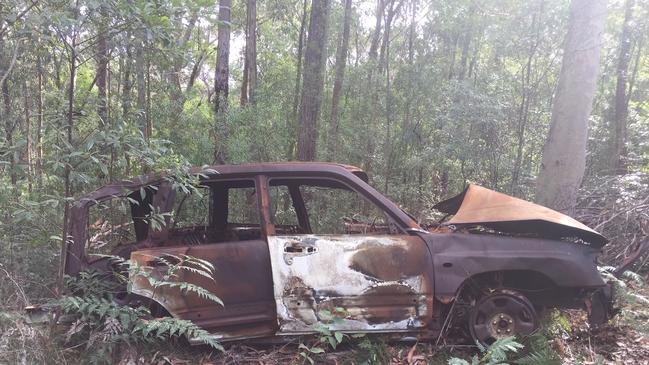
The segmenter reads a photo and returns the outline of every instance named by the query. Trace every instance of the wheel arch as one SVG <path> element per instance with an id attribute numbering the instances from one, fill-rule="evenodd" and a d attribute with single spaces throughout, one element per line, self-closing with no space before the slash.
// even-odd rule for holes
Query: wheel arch
<path id="1" fill-rule="evenodd" d="M 471 278 L 487 276 L 494 272 L 529 273 L 536 278 L 543 278 L 542 281 L 554 283 L 556 287 L 573 290 L 588 288 L 598 288 L 605 285 L 596 267 L 596 259 L 599 251 L 586 246 L 565 242 L 541 239 L 493 236 L 487 235 L 449 233 L 451 234 L 432 234 L 426 237 L 432 244 L 434 255 L 435 279 L 435 297 L 445 304 L 453 301 L 459 289 Z"/>
<path id="2" fill-rule="evenodd" d="M 555 288 L 559 287 L 557 282 L 541 271 L 529 269 L 507 269 L 505 270 L 496 270 L 486 271 L 474 274 L 466 278 L 457 289 L 456 296 L 461 294 L 461 291 L 472 284 L 480 286 L 491 285 L 503 288 L 508 288 L 518 290 L 535 290 Z"/>

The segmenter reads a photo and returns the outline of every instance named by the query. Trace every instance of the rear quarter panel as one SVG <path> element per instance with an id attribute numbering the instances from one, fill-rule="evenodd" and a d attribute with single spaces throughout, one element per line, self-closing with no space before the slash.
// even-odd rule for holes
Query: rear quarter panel
<path id="1" fill-rule="evenodd" d="M 597 288 L 605 285 L 597 270 L 596 259 L 601 250 L 583 244 L 541 239 L 458 233 L 439 234 L 431 233 L 425 236 L 432 250 L 435 269 L 435 294 L 438 299 L 452 298 L 465 280 L 472 276 L 487 272 L 510 270 L 528 270 L 540 273 L 548 277 L 559 287 L 574 288 Z"/>

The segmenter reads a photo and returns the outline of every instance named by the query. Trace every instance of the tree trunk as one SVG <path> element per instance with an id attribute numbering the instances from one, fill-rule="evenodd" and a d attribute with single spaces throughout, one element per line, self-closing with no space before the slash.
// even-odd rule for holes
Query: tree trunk
<path id="1" fill-rule="evenodd" d="M 52 55 L 52 59 L 54 64 L 54 71 L 55 75 L 54 80 L 57 90 L 62 91 L 64 90 L 64 88 L 62 80 L 62 65 L 64 56 L 61 52 L 61 57 L 57 57 L 57 56 L 56 52 Z"/>
<path id="2" fill-rule="evenodd" d="M 414 56 L 415 52 L 414 48 L 414 44 L 416 37 L 416 19 L 418 4 L 418 0 L 411 0 L 411 10 L 408 39 L 408 54 L 407 61 L 408 67 L 407 78 L 407 88 L 408 86 L 406 104 L 404 112 L 403 131 L 411 131 L 412 125 L 412 109 L 413 99 L 415 95 L 414 82 L 416 75 L 414 63 Z"/>
<path id="3" fill-rule="evenodd" d="M 218 163 L 225 163 L 228 158 L 226 143 L 228 136 L 228 130 L 226 120 L 226 116 L 228 108 L 228 100 L 229 88 L 228 84 L 229 72 L 230 30 L 231 12 L 232 0 L 219 0 L 219 15 L 217 55 L 216 59 L 215 82 L 214 104 L 215 120 L 215 145 L 214 160 Z"/>
<path id="4" fill-rule="evenodd" d="M 97 112 L 102 125 L 101 128 L 109 129 L 108 112 L 107 90 L 108 56 L 108 44 L 106 36 L 107 32 L 107 26 L 108 18 L 106 5 L 104 4 L 100 6 L 100 17 L 97 38 L 97 54 L 96 58 L 97 62 L 96 69 L 96 82 L 98 89 L 98 95 Z"/>
<path id="5" fill-rule="evenodd" d="M 68 110 L 67 113 L 67 124 L 65 130 L 67 142 L 70 147 L 73 145 L 72 134 L 73 136 L 74 120 L 73 116 L 74 110 L 74 103 L 75 83 L 77 67 L 76 62 L 77 58 L 76 51 L 76 42 L 77 32 L 75 28 L 72 32 L 71 41 L 68 48 L 69 56 L 69 81 L 67 93 Z M 63 227 L 62 238 L 61 257 L 65 257 L 68 244 L 68 225 L 70 213 L 70 199 L 73 195 L 73 191 L 70 178 L 71 170 L 71 166 L 70 161 L 66 161 L 64 169 L 64 195 L 66 199 L 64 205 Z M 65 262 L 62 262 L 59 273 L 59 290 L 63 290 L 63 279 Z M 77 6 L 78 9 L 78 1 Z"/>
<path id="6" fill-rule="evenodd" d="M 540 42 L 540 26 L 537 24 L 541 23 L 540 18 L 543 14 L 544 4 L 540 1 L 539 12 L 532 15 L 532 24 L 531 29 L 535 30 L 535 35 L 530 45 L 527 60 L 521 71 L 521 100 L 519 108 L 519 112 L 517 118 L 517 138 L 516 157 L 513 169 L 510 187 L 510 192 L 514 195 L 518 194 L 521 168 L 522 168 L 524 148 L 526 141 L 525 135 L 529 118 L 529 111 L 534 90 L 531 84 L 531 77 L 534 58 L 537 52 L 538 46 Z"/>
<path id="7" fill-rule="evenodd" d="M 317 129 L 323 95 L 327 32 L 330 0 L 313 0 L 312 4 L 305 56 L 303 82 L 303 90 L 299 114 L 300 126 L 298 141 L 298 159 L 304 161 L 311 161 L 316 159 Z"/>
<path id="8" fill-rule="evenodd" d="M 392 172 L 393 141 L 392 132 L 392 95 L 391 80 L 390 57 L 391 26 L 394 18 L 398 13 L 399 9 L 405 0 L 402 0 L 394 7 L 394 0 L 391 0 L 387 16 L 385 20 L 385 28 L 379 65 L 379 69 L 385 66 L 386 74 L 385 116 L 386 122 L 385 159 L 384 193 L 388 195 L 389 189 L 389 185 Z"/>
<path id="9" fill-rule="evenodd" d="M 455 69 L 455 65 L 457 48 L 459 35 L 455 34 L 452 36 L 452 40 L 450 52 L 450 63 L 448 73 L 448 80 L 452 80 L 454 75 Z"/>
<path id="10" fill-rule="evenodd" d="M 572 213 L 576 204 L 577 191 L 581 184 L 585 168 L 588 121 L 596 88 L 600 56 L 601 43 L 606 17 L 606 0 L 572 0 L 570 7 L 570 15 L 561 70 L 553 105 L 550 131 L 544 147 L 541 167 L 537 183 L 537 201 L 541 204 L 563 212 Z"/>
<path id="11" fill-rule="evenodd" d="M 172 110 L 172 121 L 174 126 L 180 126 L 182 123 L 182 119 L 186 98 L 181 83 L 181 76 L 186 63 L 184 57 L 174 54 L 171 58 L 172 62 L 171 66 L 166 75 L 170 89 L 170 95 Z M 176 49 L 185 52 L 187 43 L 190 39 L 198 19 L 198 12 L 193 12 L 186 26 L 183 26 L 182 19 L 178 18 L 176 27 L 184 27 L 184 34 L 175 41 Z M 146 124 L 146 118 L 143 116 L 141 126 L 144 128 Z M 144 79 L 144 71 L 142 71 L 142 81 Z M 144 63 L 142 63 L 141 69 L 144 70 Z M 144 35 L 140 38 L 144 39 Z M 137 58 L 136 60 L 136 68 L 137 66 Z"/>
<path id="12" fill-rule="evenodd" d="M 257 35 L 257 23 L 256 0 L 248 0 L 247 16 L 248 24 L 247 45 L 246 49 L 248 61 L 248 99 L 250 103 L 255 104 L 256 100 L 257 72 L 257 49 L 256 45 Z"/>
<path id="13" fill-rule="evenodd" d="M 388 10 L 384 21 L 385 25 L 385 28 L 382 41 L 380 50 L 379 65 L 379 73 L 382 73 L 387 61 L 388 46 L 389 46 L 391 26 L 393 21 L 395 17 L 398 13 L 400 8 L 403 4 L 405 0 L 399 0 L 395 7 L 395 0 L 388 0 L 389 4 Z"/>
<path id="14" fill-rule="evenodd" d="M 145 115 L 146 131 L 145 135 L 149 139 L 152 137 L 152 130 L 153 128 L 151 116 L 151 99 L 150 76 L 150 62 L 151 61 L 147 60 L 146 75 L 146 92 Z"/>
<path id="15" fill-rule="evenodd" d="M 370 47 L 368 54 L 370 64 L 368 68 L 368 74 L 366 78 L 367 85 L 364 89 L 369 91 L 369 97 L 362 96 L 359 92 L 360 101 L 364 104 L 364 108 L 367 112 L 362 114 L 362 129 L 366 131 L 376 127 L 371 125 L 371 121 L 375 121 L 376 117 L 375 113 L 379 106 L 378 99 L 379 95 L 378 90 L 378 82 L 374 76 L 377 66 L 378 51 L 381 38 L 382 24 L 387 0 L 377 0 L 377 4 L 375 14 L 376 19 Z M 374 135 L 370 133 L 364 133 L 365 145 L 365 156 L 363 164 L 363 169 L 369 174 L 372 170 L 372 165 L 374 157 L 375 147 Z"/>
<path id="16" fill-rule="evenodd" d="M 291 118 L 288 119 L 287 126 L 290 137 L 287 150 L 287 160 L 292 160 L 294 155 L 297 138 L 296 130 L 298 129 L 298 110 L 300 101 L 301 85 L 302 77 L 303 55 L 307 15 L 308 0 L 304 0 L 298 43 L 296 73 L 293 97 L 293 101 Z"/>
<path id="17" fill-rule="evenodd" d="M 77 67 L 76 66 L 76 34 L 74 34 L 70 48 L 69 71 L 68 100 L 68 107 L 66 131 L 66 137 L 69 146 L 72 146 L 73 141 L 72 137 L 74 126 L 74 98 L 76 74 Z M 70 178 L 71 169 L 71 165 L 68 161 L 65 166 L 64 176 L 65 188 L 65 197 L 72 197 L 72 190 Z"/>
<path id="18" fill-rule="evenodd" d="M 617 76 L 614 106 L 614 115 L 611 123 L 611 142 L 609 167 L 611 172 L 617 174 L 624 174 L 628 172 L 626 159 L 627 155 L 626 140 L 627 142 L 627 127 L 628 105 L 627 98 L 628 72 L 631 55 L 631 24 L 633 16 L 633 8 L 635 4 L 635 0 L 626 0 L 623 25 L 619 40 L 619 53 L 616 71 Z"/>
<path id="19" fill-rule="evenodd" d="M 144 138 L 148 141 L 150 136 L 149 135 L 146 120 L 147 120 L 146 111 L 146 94 L 145 71 L 144 48 L 145 43 L 143 39 L 139 39 L 136 46 L 135 57 L 135 68 L 136 80 L 137 98 L 136 103 L 138 127 L 142 131 Z M 177 109 L 173 117 L 178 117 Z M 177 103 L 179 100 L 173 100 L 172 103 Z"/>
<path id="20" fill-rule="evenodd" d="M 3 75 L 3 81 L 1 86 L 4 104 L 4 112 L 3 117 L 5 124 L 5 138 L 6 148 L 9 149 L 10 161 L 9 167 L 10 169 L 10 178 L 16 197 L 18 194 L 18 190 L 17 183 L 18 179 L 17 172 L 17 164 L 16 155 L 12 150 L 14 146 L 13 136 L 16 125 L 16 123 L 12 115 L 12 107 L 11 109 L 12 102 L 8 84 L 9 80 L 7 69 Z"/>
<path id="21" fill-rule="evenodd" d="M 244 62 L 244 72 L 241 92 L 240 105 L 244 106 L 249 102 L 253 104 L 255 103 L 255 94 L 257 74 L 257 62 L 256 39 L 257 28 L 256 15 L 256 0 L 247 0 L 246 9 L 246 40 Z"/>
<path id="22" fill-rule="evenodd" d="M 476 6 L 475 2 L 471 2 L 468 12 L 467 18 L 464 26 L 465 30 L 462 36 L 462 46 L 459 70 L 458 73 L 458 80 L 464 80 L 467 72 L 468 61 L 470 46 L 472 42 L 474 29 Z"/>
<path id="23" fill-rule="evenodd" d="M 10 59 L 3 59 L 0 56 L 0 87 L 4 104 L 4 115 L 0 114 L 0 121 L 4 119 L 5 135 L 6 146 L 10 155 L 10 177 L 16 198 L 19 194 L 17 183 L 18 179 L 17 172 L 17 163 L 16 154 L 12 150 L 14 146 L 13 134 L 18 123 L 18 119 L 12 117 L 12 105 L 11 96 L 8 83 L 10 75 L 17 59 L 21 44 L 16 42 Z M 0 50 L 7 46 L 0 36 Z"/>
<path id="24" fill-rule="evenodd" d="M 248 102 L 248 59 L 247 44 L 244 50 L 244 60 L 243 65 L 242 80 L 240 94 L 240 107 L 244 107 Z M 247 40 L 247 35 L 246 38 Z"/>
<path id="25" fill-rule="evenodd" d="M 42 139 L 43 117 L 43 69 L 42 62 L 40 54 L 37 56 L 38 88 L 38 93 L 37 97 L 38 109 L 37 125 L 36 136 L 36 164 L 37 182 L 39 187 L 42 187 L 42 160 L 43 156 Z"/>
<path id="26" fill-rule="evenodd" d="M 407 152 L 412 142 L 407 134 L 411 133 L 415 135 L 416 144 L 415 148 L 420 152 L 423 148 L 423 144 L 421 140 L 421 135 L 412 120 L 412 110 L 413 100 L 415 96 L 414 83 L 416 75 L 414 63 L 414 57 L 415 53 L 414 46 L 416 35 L 416 19 L 418 4 L 418 0 L 410 0 L 410 7 L 411 12 L 410 17 L 410 23 L 408 29 L 408 37 L 407 48 L 408 52 L 407 61 L 407 94 L 406 103 L 404 109 L 404 116 L 402 124 L 402 142 Z M 422 199 L 424 193 L 423 176 L 424 165 L 420 164 L 417 170 L 418 183 L 415 196 L 413 200 L 413 205 L 416 216 L 421 218 L 421 213 L 423 212 Z M 404 173 L 409 174 L 410 170 Z"/>
<path id="27" fill-rule="evenodd" d="M 339 128 L 339 106 L 343 84 L 348 52 L 352 4 L 352 0 L 345 0 L 345 5 L 343 25 L 343 30 L 339 37 L 337 52 L 336 51 L 335 77 L 332 95 L 330 130 L 329 134 L 328 149 L 328 159 L 331 160 L 336 156 L 338 143 L 337 143 Z"/>
<path id="28" fill-rule="evenodd" d="M 25 157 L 25 162 L 27 169 L 28 190 L 31 194 L 33 186 L 33 144 L 31 126 L 30 104 L 29 91 L 27 84 L 27 81 L 24 81 L 23 87 L 24 89 L 23 93 L 24 105 L 24 129 L 23 129 L 26 140 Z"/>
<path id="29" fill-rule="evenodd" d="M 126 56 L 124 60 L 121 68 L 122 80 L 122 93 L 121 97 L 122 101 L 122 119 L 127 120 L 130 114 L 130 110 L 132 102 L 131 99 L 131 90 L 132 86 L 131 77 L 132 53 L 132 49 L 130 35 L 127 31 Z"/>
<path id="30" fill-rule="evenodd" d="M 377 3 L 375 15 L 375 25 L 373 33 L 369 52 L 369 56 L 372 60 L 376 60 L 378 55 L 378 49 L 381 36 L 382 22 L 386 0 L 377 0 Z"/>

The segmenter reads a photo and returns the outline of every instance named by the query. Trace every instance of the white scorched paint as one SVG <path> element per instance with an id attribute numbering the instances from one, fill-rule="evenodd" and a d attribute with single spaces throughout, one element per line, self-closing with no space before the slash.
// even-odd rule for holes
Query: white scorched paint
<path id="1" fill-rule="evenodd" d="M 280 334 L 291 334 L 311 332 L 319 325 L 317 315 L 319 309 L 306 305 L 287 307 L 285 289 L 296 278 L 300 279 L 306 288 L 310 288 L 318 292 L 333 292 L 342 297 L 357 297 L 373 287 L 387 285 L 405 285 L 415 293 L 422 293 L 423 280 L 421 276 L 415 276 L 397 281 L 382 281 L 365 275 L 350 268 L 352 257 L 363 244 L 384 245 L 388 246 L 401 245 L 406 248 L 407 243 L 397 237 L 383 236 L 366 236 L 338 235 L 334 236 L 318 235 L 305 235 L 303 236 L 272 236 L 268 238 L 278 319 L 280 324 Z M 400 321 L 371 324 L 364 320 L 358 308 L 349 312 L 349 316 L 340 323 L 327 325 L 334 330 L 361 331 L 363 332 L 405 330 L 421 327 L 425 324 L 418 318 L 425 318 L 427 308 L 425 295 L 420 295 L 409 311 L 409 318 Z M 285 246 L 297 243 L 315 247 L 315 252 L 307 252 L 289 253 L 285 252 Z M 321 303 L 329 298 L 318 298 Z"/>

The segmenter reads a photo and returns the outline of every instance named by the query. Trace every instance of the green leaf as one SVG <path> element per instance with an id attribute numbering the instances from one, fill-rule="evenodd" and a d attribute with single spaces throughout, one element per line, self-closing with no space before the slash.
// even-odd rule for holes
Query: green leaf
<path id="1" fill-rule="evenodd" d="M 327 336 L 326 338 L 330 345 L 335 350 L 338 343 L 334 337 L 332 336 Z"/>
<path id="2" fill-rule="evenodd" d="M 447 364 L 450 365 L 470 365 L 468 361 L 459 358 L 455 358 L 455 357 L 449 359 Z"/>

